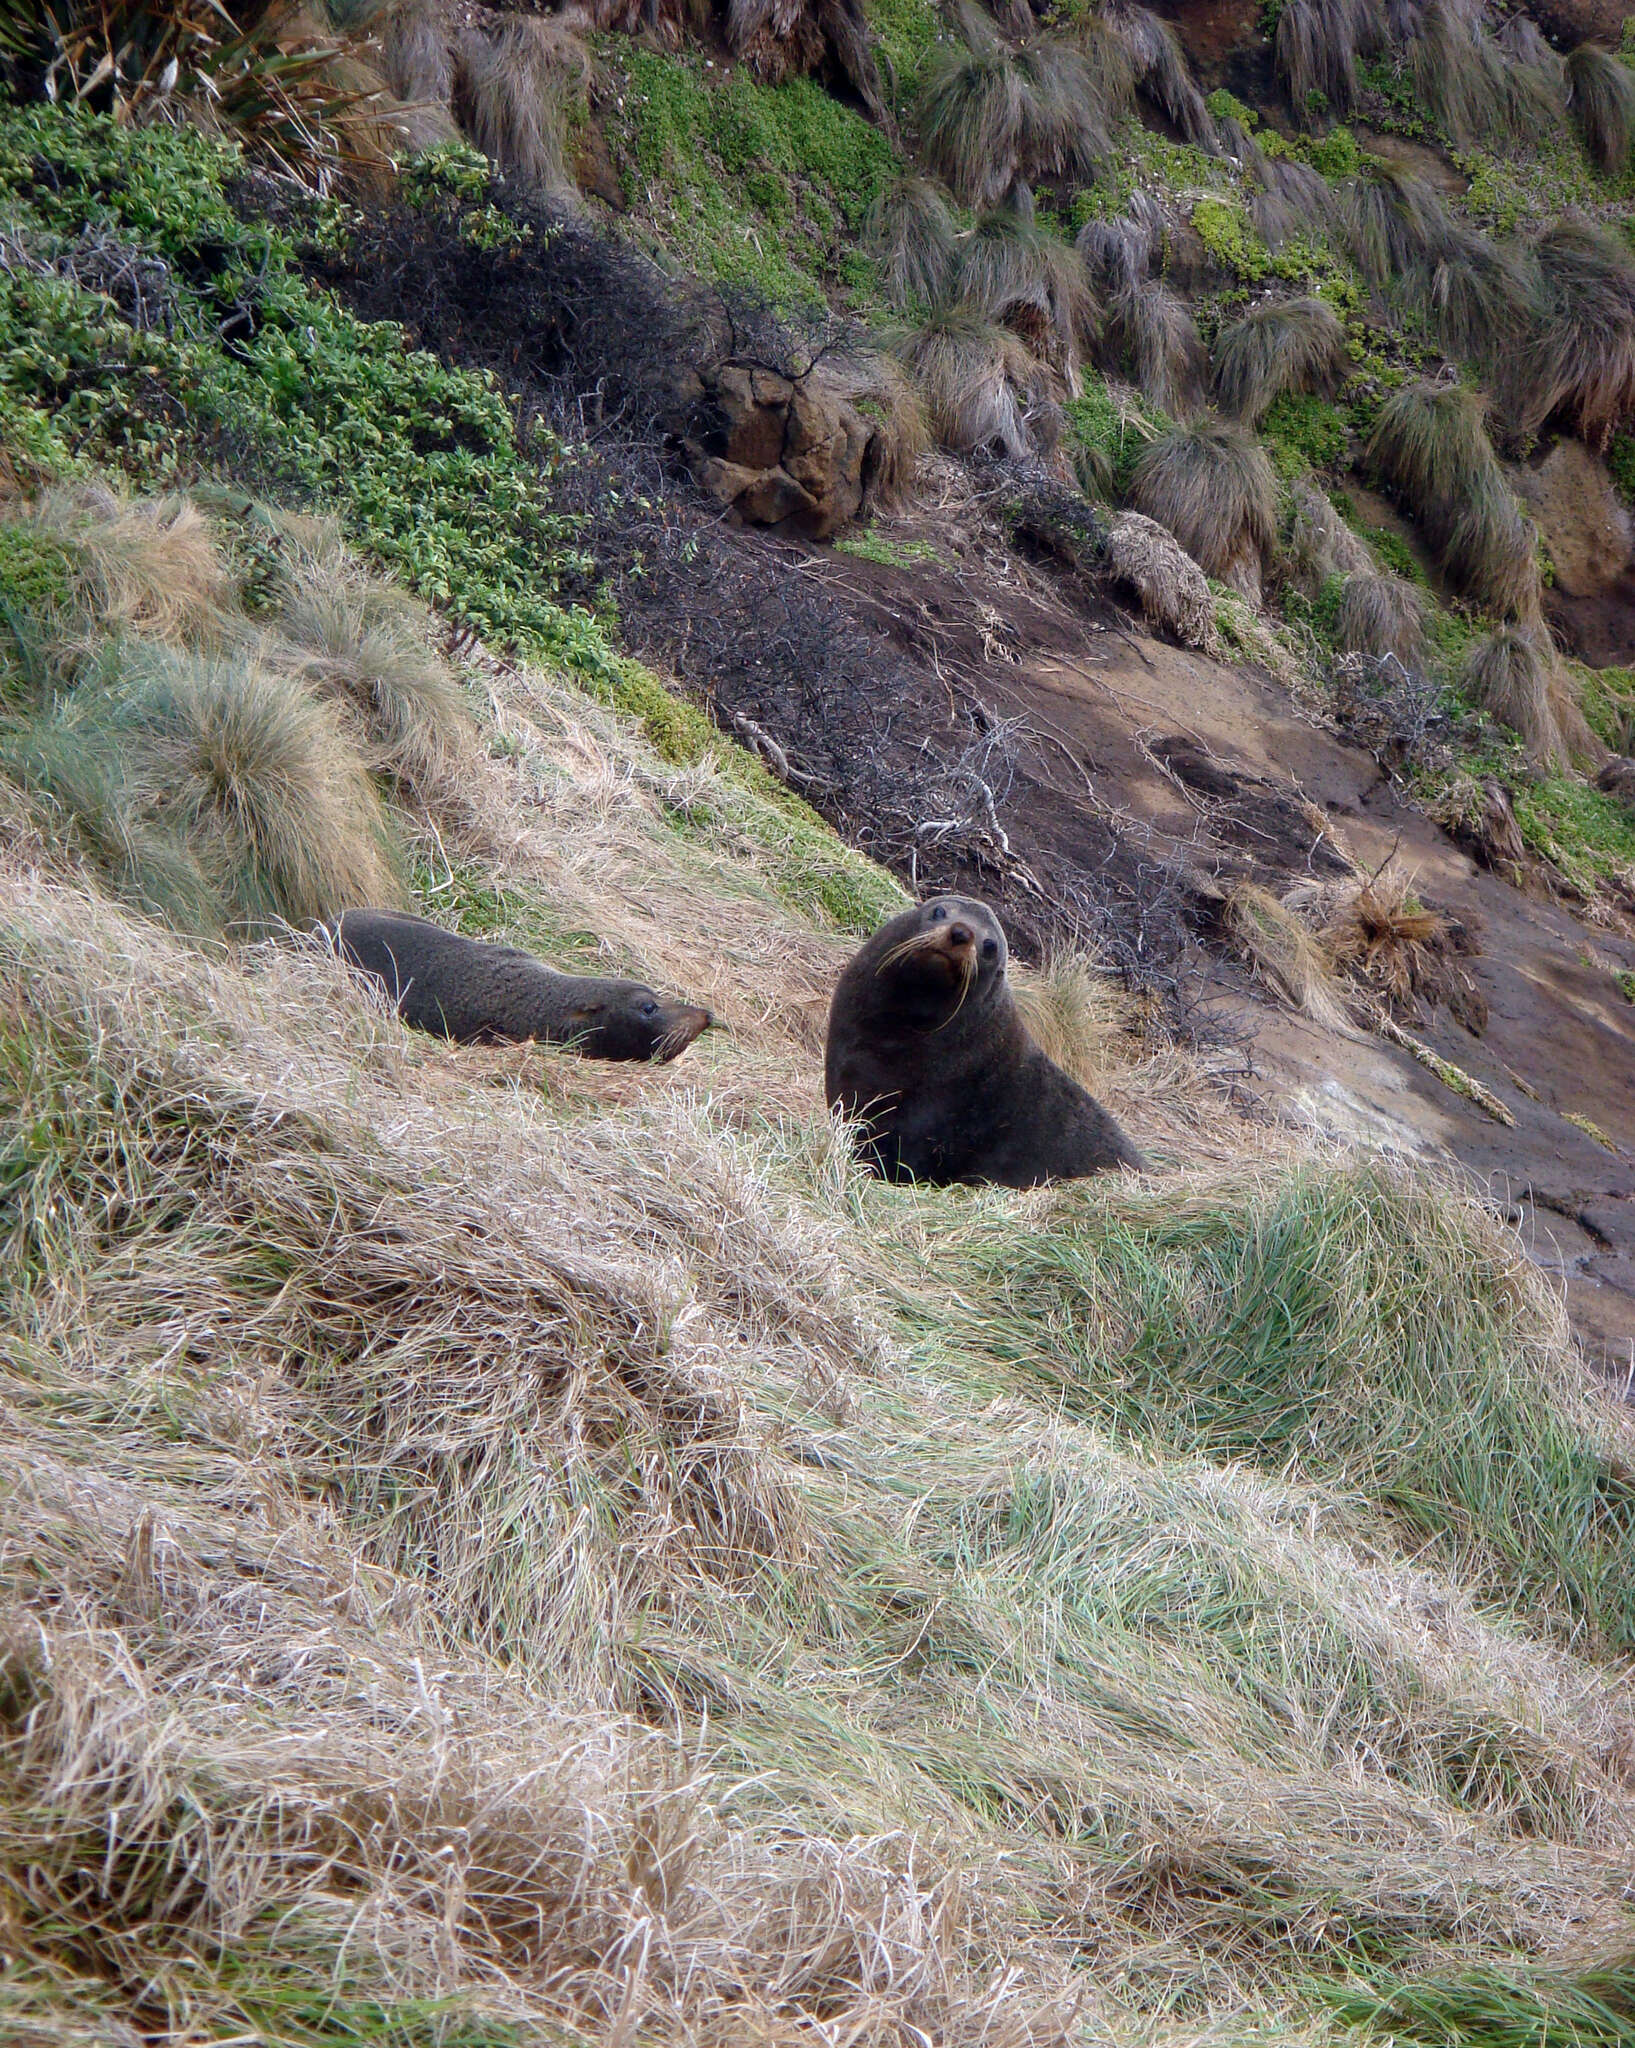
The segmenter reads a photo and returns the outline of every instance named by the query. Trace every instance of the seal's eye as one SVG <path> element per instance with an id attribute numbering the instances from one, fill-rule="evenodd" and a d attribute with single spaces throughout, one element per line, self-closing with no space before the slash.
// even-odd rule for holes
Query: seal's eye
<path id="1" fill-rule="evenodd" d="M 935 923 L 945 921 L 948 915 L 947 907 L 939 904 L 933 907 L 929 914 L 929 921 Z"/>
<path id="2" fill-rule="evenodd" d="M 998 957 L 998 944 L 996 940 L 990 937 L 984 941 L 981 949 L 983 959 L 990 962 Z"/>
<path id="3" fill-rule="evenodd" d="M 640 1014 L 645 1018 L 657 1017 L 659 1011 L 659 1005 L 655 999 L 646 999 L 640 1006 Z"/>

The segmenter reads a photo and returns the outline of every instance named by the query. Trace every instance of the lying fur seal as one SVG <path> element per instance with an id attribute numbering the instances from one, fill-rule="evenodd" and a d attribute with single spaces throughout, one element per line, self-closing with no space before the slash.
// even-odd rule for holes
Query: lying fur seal
<path id="1" fill-rule="evenodd" d="M 708 1009 L 666 1001 L 642 983 L 558 974 L 522 950 L 463 937 L 420 918 L 386 910 L 358 909 L 345 911 L 330 930 L 337 949 L 351 963 L 384 984 L 402 1019 L 412 1025 L 462 1043 L 535 1040 L 566 1045 L 590 1057 L 612 1060 L 673 1059 L 712 1022 Z"/>
<path id="2" fill-rule="evenodd" d="M 998 920 L 987 905 L 946 895 L 920 905 L 885 924 L 842 970 L 830 1010 L 825 1073 L 828 1103 L 865 1126 L 864 1157 L 886 1179 L 1032 1186 L 1050 1180 L 1083 1177 L 1112 1166 L 1142 1167 L 1145 1163 L 1111 1116 L 1036 1046 L 1017 1009 L 1006 974 L 1007 944 Z"/>

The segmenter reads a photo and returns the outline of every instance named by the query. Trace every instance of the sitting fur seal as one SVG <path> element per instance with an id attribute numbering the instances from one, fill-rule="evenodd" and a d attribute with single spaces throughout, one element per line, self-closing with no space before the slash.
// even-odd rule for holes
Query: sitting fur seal
<path id="1" fill-rule="evenodd" d="M 642 983 L 558 974 L 522 950 L 463 937 L 420 918 L 386 910 L 356 909 L 345 911 L 330 929 L 336 948 L 352 964 L 383 983 L 404 1022 L 462 1043 L 535 1040 L 566 1045 L 590 1057 L 612 1060 L 674 1059 L 712 1022 L 708 1009 L 666 1001 Z"/>
<path id="2" fill-rule="evenodd" d="M 1007 944 L 999 921 L 984 903 L 942 895 L 888 921 L 848 963 L 837 984 L 829 1016 L 825 1077 L 828 1103 L 865 1126 L 864 1157 L 886 1179 L 1030 1186 L 1145 1163 L 1111 1116 L 1036 1046 L 1019 1014 L 1006 976 Z"/>

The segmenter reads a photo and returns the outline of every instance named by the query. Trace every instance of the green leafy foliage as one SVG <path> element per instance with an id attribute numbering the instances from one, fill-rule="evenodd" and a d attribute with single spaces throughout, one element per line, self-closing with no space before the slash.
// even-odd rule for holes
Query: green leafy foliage
<path id="1" fill-rule="evenodd" d="M 1307 468 L 1326 470 L 1342 467 L 1349 445 L 1349 425 L 1345 411 L 1316 395 L 1287 393 L 1275 400 L 1261 422 L 1260 431 L 1279 473 L 1287 479 Z"/>
<path id="2" fill-rule="evenodd" d="M 1065 410 L 1075 457 L 1075 464 L 1086 487 L 1116 503 L 1123 503 L 1129 496 L 1135 466 L 1145 446 L 1171 424 L 1166 415 L 1116 404 L 1104 380 L 1087 377 L 1082 393 L 1066 403 Z"/>
<path id="3" fill-rule="evenodd" d="M 631 203 L 686 263 L 705 275 L 754 287 L 781 311 L 814 310 L 830 288 L 867 298 L 873 289 L 872 269 L 855 244 L 871 203 L 901 166 L 888 143 L 864 118 L 837 103 L 812 79 L 794 79 L 774 88 L 757 84 L 743 66 L 717 71 L 699 58 L 662 56 L 619 39 L 602 52 L 617 88 L 602 109 L 610 145 Z"/>
<path id="4" fill-rule="evenodd" d="M 116 464 L 145 483 L 169 481 L 228 441 L 296 492 L 335 507 L 355 537 L 399 569 L 416 591 L 496 640 L 518 644 L 556 630 L 553 572 L 572 552 L 572 526 L 551 508 L 547 476 L 562 453 L 539 439 L 519 447 L 506 395 L 487 377 L 445 367 L 387 323 L 364 323 L 303 280 L 291 241 L 267 226 L 240 222 L 226 196 L 237 153 L 188 129 L 125 129 L 99 116 L 30 108 L 0 113 L 0 189 L 16 227 L 48 248 L 93 222 L 164 259 L 174 280 L 174 331 L 136 329 L 108 299 L 64 279 L 9 270 L 0 279 L 0 394 L 66 462 L 79 453 Z M 224 347 L 218 329 L 238 328 Z"/>

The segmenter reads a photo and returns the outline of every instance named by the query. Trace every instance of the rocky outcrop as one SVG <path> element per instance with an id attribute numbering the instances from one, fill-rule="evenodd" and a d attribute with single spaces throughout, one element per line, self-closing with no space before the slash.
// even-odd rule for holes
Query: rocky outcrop
<path id="1" fill-rule="evenodd" d="M 744 522 L 817 539 L 830 538 L 860 512 L 880 461 L 882 424 L 866 416 L 850 398 L 817 370 L 795 380 L 758 366 L 728 361 L 701 380 L 683 445 L 699 483 Z"/>

